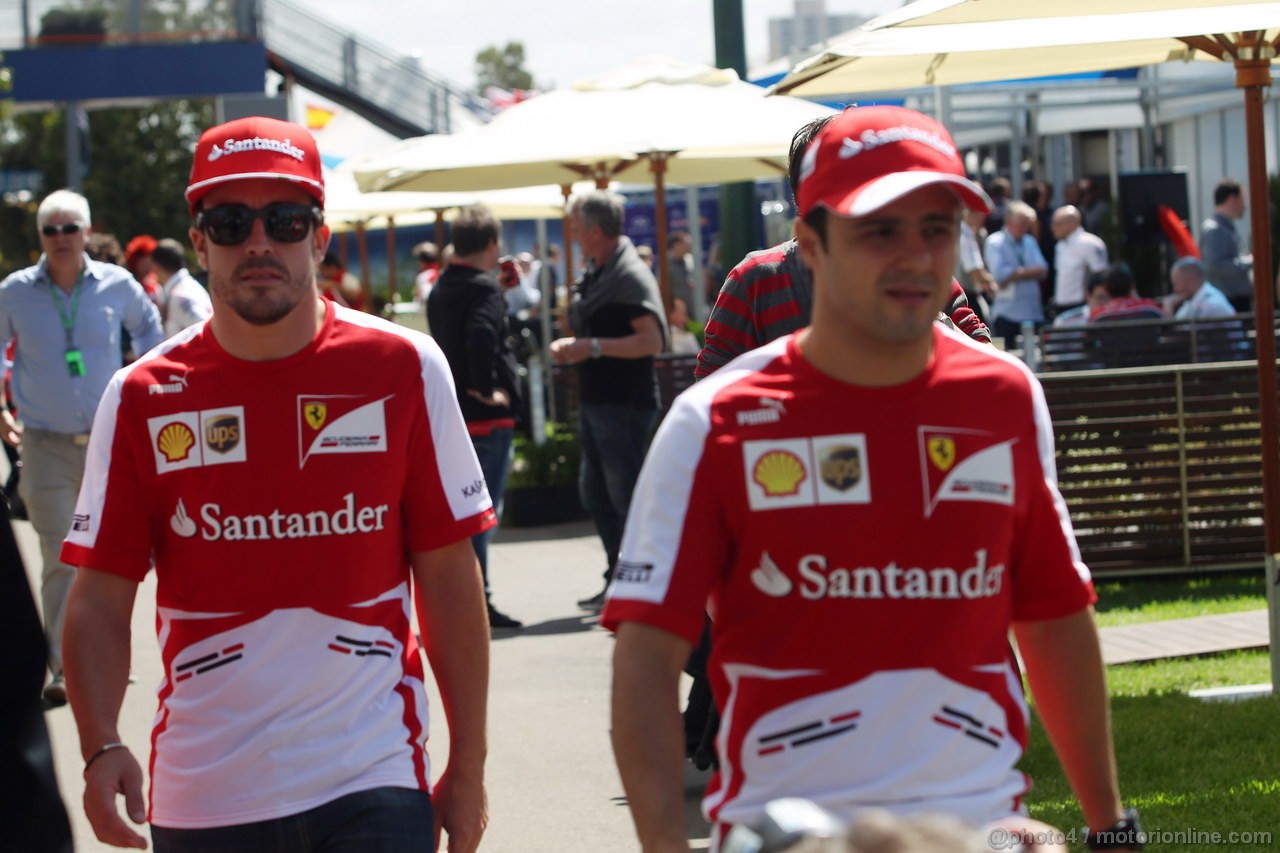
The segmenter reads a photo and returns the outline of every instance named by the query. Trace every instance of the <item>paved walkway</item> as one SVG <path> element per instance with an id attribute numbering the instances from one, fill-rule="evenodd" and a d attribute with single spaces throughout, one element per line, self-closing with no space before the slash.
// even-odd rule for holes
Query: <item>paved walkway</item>
<path id="1" fill-rule="evenodd" d="M 1100 632 L 1104 660 L 1108 665 L 1213 653 L 1231 650 L 1269 647 L 1269 630 L 1267 609 L 1259 609 L 1234 613 L 1102 628 Z"/>
<path id="2" fill-rule="evenodd" d="M 492 648 L 489 780 L 491 823 L 482 848 L 487 853 L 589 853 L 629 853 L 638 849 L 610 748 L 608 730 L 610 637 L 573 603 L 599 589 L 604 552 L 587 522 L 547 528 L 501 531 L 490 553 L 495 605 L 527 623 L 525 631 L 496 636 Z M 1136 660 L 1175 654 L 1195 654 L 1227 647 L 1266 645 L 1266 618 L 1263 612 L 1103 630 L 1103 646 L 1109 661 Z M 139 681 L 127 690 L 121 715 L 121 737 L 140 757 L 148 753 L 150 724 L 155 711 L 154 690 L 162 672 L 154 635 L 154 574 L 143 583 L 133 618 L 133 671 Z M 63 708 L 46 713 L 54 746 L 57 771 L 80 852 L 110 850 L 95 840 L 80 807 L 83 790 L 78 740 L 70 710 Z M 708 830 L 698 813 L 698 794 L 707 779 L 689 767 L 686 776 L 689 836 L 695 849 L 706 849 Z M 446 765 L 447 753 L 441 702 L 431 686 L 434 736 L 430 746 L 435 776 Z M 30 572 L 39 551 L 29 524 L 14 525 Z M 1216 647 L 1192 646 L 1175 638 L 1193 633 L 1211 637 Z M 1215 625 L 1245 623 L 1244 632 L 1229 635 Z"/>

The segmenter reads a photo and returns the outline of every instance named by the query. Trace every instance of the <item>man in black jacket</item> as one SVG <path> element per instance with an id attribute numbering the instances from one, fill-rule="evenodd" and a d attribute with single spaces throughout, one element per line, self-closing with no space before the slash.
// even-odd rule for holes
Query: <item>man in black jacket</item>
<path id="1" fill-rule="evenodd" d="M 556 363 L 579 365 L 579 435 L 582 447 L 579 487 L 583 505 L 595 523 L 606 554 L 605 589 L 613 578 L 630 501 L 658 415 L 659 395 L 653 357 L 667 348 L 669 339 L 665 312 L 655 278 L 623 232 L 624 200 L 609 191 L 598 190 L 575 196 L 570 203 L 570 229 L 584 256 L 584 273 L 573 285 L 567 320 L 574 335 L 551 342 L 550 351 Z M 579 608 L 599 611 L 605 596 L 604 588 L 594 596 L 578 601 Z"/>
<path id="2" fill-rule="evenodd" d="M 458 399 L 498 517 L 512 456 L 512 437 L 520 400 L 516 363 L 507 335 L 506 306 L 499 283 L 491 271 L 497 268 L 501 245 L 501 223 L 487 207 L 480 205 L 462 209 L 452 228 L 453 259 L 432 288 L 427 303 L 428 325 L 450 364 Z M 471 538 L 483 573 L 486 600 L 491 592 L 487 566 L 487 546 L 497 526 Z M 495 609 L 490 601 L 488 611 L 491 628 L 521 628 L 523 623 Z"/>

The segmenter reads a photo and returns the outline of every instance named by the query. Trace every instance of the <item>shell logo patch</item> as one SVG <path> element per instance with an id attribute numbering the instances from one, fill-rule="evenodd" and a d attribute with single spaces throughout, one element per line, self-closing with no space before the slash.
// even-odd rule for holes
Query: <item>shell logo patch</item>
<path id="1" fill-rule="evenodd" d="M 156 442 L 157 448 L 167 461 L 171 463 L 186 460 L 195 441 L 194 436 L 188 425 L 178 420 L 169 424 L 161 429 Z"/>
<path id="2" fill-rule="evenodd" d="M 865 433 L 743 442 L 742 446 L 749 506 L 753 511 L 824 505 L 869 503 L 871 498 Z"/>
<path id="3" fill-rule="evenodd" d="M 208 410 L 183 412 L 151 418 L 147 420 L 157 474 L 164 474 L 184 469 L 247 461 L 247 443 L 243 405 Z"/>
<path id="4" fill-rule="evenodd" d="M 766 496 L 772 497 L 796 494 L 802 481 L 806 479 L 807 473 L 803 464 L 794 454 L 784 450 L 768 452 L 756 462 L 753 473 L 753 481 L 762 487 Z"/>
<path id="5" fill-rule="evenodd" d="M 1015 498 L 1012 449 L 1015 439 L 1001 441 L 991 432 L 976 430 L 920 426 L 918 430 L 921 471 L 925 497 L 924 516 L 929 518 L 941 502 L 947 501 L 982 502 L 1011 506 Z"/>

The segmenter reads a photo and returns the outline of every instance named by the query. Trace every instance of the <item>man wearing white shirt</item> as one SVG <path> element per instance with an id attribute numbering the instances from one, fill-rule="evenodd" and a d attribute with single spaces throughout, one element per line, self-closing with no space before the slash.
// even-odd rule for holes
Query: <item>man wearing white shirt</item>
<path id="1" fill-rule="evenodd" d="M 1237 312 L 1222 291 L 1206 279 L 1203 266 L 1197 258 L 1187 257 L 1179 260 L 1171 266 L 1170 279 L 1173 290 L 1173 305 L 1177 305 L 1174 314 L 1175 319 L 1207 319 L 1231 317 Z"/>
<path id="2" fill-rule="evenodd" d="M 1055 315 L 1079 306 L 1086 301 L 1088 280 L 1092 274 L 1104 272 L 1107 266 L 1108 256 L 1106 245 L 1099 237 L 1086 231 L 1082 226 L 1082 215 L 1074 205 L 1066 205 L 1057 209 L 1052 216 L 1051 227 L 1056 238 L 1054 269 L 1056 273 L 1053 301 Z"/>
<path id="3" fill-rule="evenodd" d="M 166 238 L 159 241 L 152 255 L 152 264 L 163 283 L 161 293 L 161 311 L 165 338 L 169 338 L 186 328 L 208 319 L 212 313 L 211 299 L 203 287 L 190 275 L 185 266 L 185 251 L 177 240 Z"/>

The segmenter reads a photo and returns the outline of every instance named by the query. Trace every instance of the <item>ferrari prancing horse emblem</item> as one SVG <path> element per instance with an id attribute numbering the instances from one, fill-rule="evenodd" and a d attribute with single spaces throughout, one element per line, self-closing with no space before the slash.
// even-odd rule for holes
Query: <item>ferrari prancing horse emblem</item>
<path id="1" fill-rule="evenodd" d="M 327 405 L 323 403 L 315 402 L 305 404 L 304 409 L 304 416 L 307 423 L 313 430 L 319 430 L 325 423 L 327 416 Z"/>
<path id="2" fill-rule="evenodd" d="M 938 469 L 945 472 L 950 469 L 956 460 L 956 448 L 955 441 L 949 437 L 942 436 L 929 438 L 927 444 L 928 457 Z"/>

